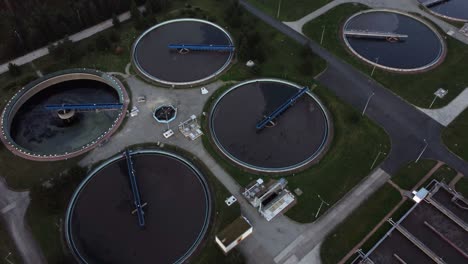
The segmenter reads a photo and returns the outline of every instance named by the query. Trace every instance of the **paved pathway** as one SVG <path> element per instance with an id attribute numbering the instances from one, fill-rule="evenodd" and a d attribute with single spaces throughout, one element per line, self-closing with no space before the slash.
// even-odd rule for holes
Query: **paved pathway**
<path id="1" fill-rule="evenodd" d="M 290 220 L 284 216 L 280 216 L 269 222 L 263 219 L 247 201 L 240 196 L 240 187 L 231 176 L 226 173 L 205 150 L 201 140 L 190 141 L 178 132 L 176 125 L 187 119 L 193 114 L 200 115 L 203 107 L 212 92 L 222 86 L 223 82 L 216 82 L 206 86 L 210 93 L 206 96 L 201 94 L 199 89 L 178 89 L 157 88 L 143 82 L 135 77 L 129 77 L 127 81 L 132 90 L 133 102 L 140 110 L 138 116 L 129 118 L 122 129 L 111 138 L 107 144 L 95 149 L 79 163 L 84 167 L 100 160 L 106 159 L 122 151 L 126 146 L 143 143 L 156 142 L 178 146 L 190 152 L 207 165 L 213 173 L 233 195 L 237 197 L 243 213 L 252 223 L 255 231 L 253 236 L 243 242 L 243 248 L 247 255 L 254 255 L 255 263 L 268 263 L 268 259 L 272 260 L 274 256 L 304 231 L 305 227 Z M 170 139 L 163 138 L 162 133 L 166 129 L 166 125 L 156 123 L 152 117 L 152 113 L 156 106 L 170 103 L 178 108 L 178 116 L 171 126 L 175 133 Z M 146 103 L 140 104 L 136 102 L 136 98 L 141 95 L 146 95 Z"/>
<path id="2" fill-rule="evenodd" d="M 335 0 L 316 10 L 296 21 L 283 22 L 296 31 L 302 33 L 302 29 L 305 24 L 309 22 L 339 5 L 346 3 L 359 3 L 364 4 L 373 8 L 386 8 L 395 9 L 407 12 L 417 13 L 425 17 L 440 27 L 445 32 L 450 32 L 451 36 L 468 45 L 468 36 L 465 35 L 459 32 L 459 29 L 436 16 L 420 8 L 417 0 Z"/>
<path id="3" fill-rule="evenodd" d="M 442 126 L 431 118 L 403 100 L 381 85 L 324 49 L 313 41 L 307 38 L 299 32 L 267 15 L 244 0 L 239 0 L 242 6 L 251 13 L 302 45 L 307 44 L 313 52 L 327 61 L 328 67 L 326 71 L 318 77 L 318 81 L 340 98 L 357 109 L 363 109 L 370 95 L 374 94 L 365 113 L 369 118 L 384 128 L 391 139 L 392 145 L 391 151 L 382 165 L 382 169 L 389 174 L 393 174 L 402 166 L 415 159 L 420 155 L 424 158 L 439 160 L 443 161 L 453 168 L 467 175 L 468 171 L 468 163 L 464 161 L 449 151 L 441 141 L 440 137 Z M 295 263 L 313 255 L 314 249 L 325 236 L 319 235 L 306 243 L 302 243 L 304 234 L 300 235 L 290 247 L 285 249 L 287 253 L 278 255 L 275 259 L 287 263 Z M 312 224 L 305 233 L 317 234 L 326 233 L 329 226 L 336 226 L 339 222 L 323 217 L 319 221 L 324 221 L 328 224 L 322 229 L 316 230 Z M 340 211 L 333 210 L 330 214 Z"/>
<path id="4" fill-rule="evenodd" d="M 374 192 L 382 186 L 391 176 L 379 168 L 378 168 L 368 177 L 361 183 L 352 190 L 332 208 L 328 210 L 326 214 L 319 218 L 316 222 L 305 225 L 307 229 L 279 254 L 274 259 L 276 263 L 290 264 L 299 263 L 299 260 L 305 259 L 314 259 L 313 256 L 317 254 L 314 250 L 318 250 L 316 248 L 337 225 L 342 222 L 345 218 Z"/>
<path id="5" fill-rule="evenodd" d="M 49 54 L 48 47 L 43 47 L 8 62 L 0 65 L 0 74 L 4 73 L 8 71 L 8 64 L 13 63 L 17 65 L 23 65 L 31 62 L 48 54 Z M 96 25 L 74 34 L 69 37 L 70 41 L 76 42 L 87 38 L 95 34 L 105 30 L 113 26 L 112 19 L 109 19 Z M 118 16 L 119 20 L 122 22 L 127 20 L 131 18 L 129 11 Z M 144 7 L 139 7 L 140 11 L 144 11 Z M 53 43 L 56 44 L 57 42 Z"/>
<path id="6" fill-rule="evenodd" d="M 231 176 L 226 173 L 205 150 L 201 140 L 189 141 L 180 134 L 175 126 L 193 114 L 201 114 L 203 106 L 210 96 L 202 96 L 199 89 L 178 89 L 157 88 L 143 82 L 135 77 L 128 77 L 127 81 L 133 94 L 133 102 L 140 110 L 138 116 L 129 118 L 122 129 L 111 138 L 107 144 L 95 149 L 81 161 L 79 165 L 86 166 L 101 160 L 106 159 L 120 152 L 128 145 L 150 142 L 157 142 L 178 146 L 190 152 L 207 165 L 213 173 L 233 195 L 237 197 L 243 214 L 251 221 L 254 227 L 254 234 L 241 244 L 241 248 L 250 263 L 296 263 L 310 251 L 305 249 L 313 249 L 326 235 L 331 230 L 365 199 L 389 178 L 388 174 L 378 169 L 331 209 L 315 223 L 305 225 L 296 223 L 283 216 L 279 216 L 270 222 L 266 221 L 240 195 L 240 187 Z M 178 110 L 178 116 L 171 128 L 176 132 L 174 136 L 168 139 L 162 138 L 162 133 L 167 127 L 162 124 L 158 124 L 152 117 L 152 112 L 156 106 L 169 103 L 176 106 L 181 106 Z M 216 82 L 207 86 L 210 94 L 224 84 L 221 82 Z M 147 99 L 146 103 L 140 104 L 136 102 L 136 98 L 141 95 L 145 95 Z M 310 255 L 307 259 L 318 256 L 318 250 L 315 255 Z M 288 247 L 292 243 L 295 247 Z M 298 258 L 296 262 L 294 262 L 294 258 Z"/>
<path id="7" fill-rule="evenodd" d="M 369 238 L 375 234 L 379 228 L 387 222 L 387 221 L 406 201 L 408 198 L 404 196 L 403 196 L 399 203 L 387 213 L 371 231 L 357 244 L 340 260 L 338 264 L 345 264 L 352 256 L 356 254 L 356 253 Z"/>
<path id="8" fill-rule="evenodd" d="M 457 173 L 457 174 L 452 180 L 449 184 L 449 187 L 454 188 L 455 188 L 456 183 L 461 179 L 463 178 L 463 175 L 461 173 Z"/>
<path id="9" fill-rule="evenodd" d="M 305 24 L 320 16 L 324 14 L 335 7 L 344 3 L 351 2 L 351 1 L 347 0 L 334 0 L 336 1 L 329 2 L 329 3 L 314 11 L 298 20 L 294 21 L 292 21 L 282 22 L 292 28 L 296 31 L 302 33 L 302 29 Z M 359 0 L 355 0 L 357 1 L 353 1 L 354 2 L 359 2 Z"/>
<path id="10" fill-rule="evenodd" d="M 438 109 L 434 109 L 418 108 L 423 112 L 444 126 L 448 126 L 452 121 L 466 109 L 468 108 L 468 88 L 465 88 L 457 97 L 444 107 Z"/>
<path id="11" fill-rule="evenodd" d="M 444 163 L 439 161 L 438 161 L 434 167 L 422 178 L 419 181 L 410 191 L 418 190 L 420 187 L 424 187 L 422 185 L 435 173 L 438 169 L 444 165 Z"/>
<path id="12" fill-rule="evenodd" d="M 2 177 L 0 177 L 0 215 L 3 219 L 6 227 L 24 263 L 29 264 L 39 264 L 46 263 L 40 248 L 33 237 L 27 226 L 25 215 L 30 202 L 29 196 L 29 192 L 16 192 L 9 189 Z"/>

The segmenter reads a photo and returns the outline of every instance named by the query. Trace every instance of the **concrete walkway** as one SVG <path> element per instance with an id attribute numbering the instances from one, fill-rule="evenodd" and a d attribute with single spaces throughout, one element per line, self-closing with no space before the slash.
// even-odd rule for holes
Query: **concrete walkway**
<path id="1" fill-rule="evenodd" d="M 322 15 L 326 13 L 335 7 L 344 3 L 350 2 L 352 1 L 346 0 L 336 0 L 327 4 L 307 15 L 298 20 L 294 21 L 286 22 L 282 22 L 292 28 L 296 31 L 302 33 L 302 29 L 305 24 Z M 353 2 L 358 2 L 359 0 L 355 1 Z"/>
<path id="2" fill-rule="evenodd" d="M 25 264 L 39 264 L 46 263 L 40 248 L 29 230 L 25 221 L 25 215 L 30 202 L 29 196 L 29 192 L 16 192 L 9 189 L 2 177 L 0 177 L 0 215 L 4 220 L 5 225 L 16 247 L 18 253 L 20 254 L 21 258 Z"/>
<path id="3" fill-rule="evenodd" d="M 251 263 L 273 263 L 273 257 L 300 235 L 307 227 L 293 222 L 284 216 L 277 217 L 272 222 L 268 222 L 251 206 L 241 196 L 240 192 L 241 188 L 233 178 L 225 172 L 205 150 L 201 140 L 191 141 L 185 138 L 178 130 L 176 125 L 187 119 L 193 114 L 200 115 L 203 107 L 210 95 L 225 83 L 219 81 L 205 86 L 209 90 L 209 95 L 201 95 L 200 89 L 176 89 L 158 88 L 143 82 L 135 77 L 129 77 L 127 81 L 133 95 L 133 105 L 137 106 L 139 110 L 138 116 L 129 118 L 122 129 L 117 133 L 104 145 L 95 149 L 80 162 L 80 166 L 87 166 L 100 160 L 106 159 L 122 151 L 126 146 L 150 142 L 174 145 L 182 148 L 194 154 L 196 158 L 204 162 L 221 183 L 237 198 L 241 206 L 242 213 L 250 220 L 254 227 L 255 234 L 242 243 L 242 248 L 248 257 Z M 169 126 L 176 132 L 171 138 L 165 139 L 162 135 L 167 126 L 156 122 L 152 116 L 154 109 L 163 104 L 171 104 L 179 108 L 176 120 Z M 146 103 L 142 104 L 135 101 L 141 95 L 146 96 Z"/>
<path id="4" fill-rule="evenodd" d="M 452 180 L 451 182 L 450 180 L 449 187 L 454 188 L 455 188 L 456 183 L 464 177 L 464 175 L 460 173 L 457 173 L 457 174 Z"/>
<path id="5" fill-rule="evenodd" d="M 438 109 L 434 109 L 418 108 L 423 112 L 444 126 L 447 126 L 461 114 L 464 110 L 468 108 L 468 88 L 464 88 L 466 89 L 461 93 L 453 100 L 449 104 L 444 107 Z"/>
<path id="6" fill-rule="evenodd" d="M 7 72 L 9 63 L 12 63 L 20 66 L 31 62 L 37 59 L 49 54 L 48 46 L 41 48 L 36 50 L 17 58 L 0 65 L 0 74 Z M 109 19 L 96 25 L 74 34 L 69 37 L 70 41 L 77 42 L 92 36 L 95 34 L 105 30 L 113 26 L 112 19 Z M 131 18 L 129 11 L 119 15 L 118 17 L 121 22 L 123 22 Z M 144 6 L 139 8 L 140 11 L 144 11 Z M 57 42 L 53 43 L 56 44 Z"/>
<path id="7" fill-rule="evenodd" d="M 427 12 L 423 9 L 419 8 L 419 4 L 417 0 L 335 0 L 296 21 L 282 22 L 303 35 L 302 29 L 305 24 L 327 12 L 337 6 L 346 3 L 359 3 L 364 4 L 373 8 L 386 8 L 415 13 L 420 14 L 437 25 L 445 32 L 449 32 L 452 37 L 468 45 L 468 36 L 465 35 L 459 32 L 459 29 L 436 16 Z"/>
<path id="8" fill-rule="evenodd" d="M 315 223 L 304 225 L 308 228 L 300 236 L 279 254 L 274 259 L 276 263 L 288 264 L 305 263 L 311 264 L 319 262 L 304 262 L 313 260 L 317 261 L 316 255 L 320 244 L 334 229 L 337 226 L 374 192 L 382 186 L 390 179 L 390 175 L 378 168 L 368 177 L 364 180 L 352 190 L 341 200 L 330 209 L 320 218 Z"/>
<path id="9" fill-rule="evenodd" d="M 270 222 L 263 219 L 255 209 L 242 197 L 240 192 L 241 188 L 237 183 L 205 150 L 201 140 L 190 141 L 182 136 L 178 131 L 176 125 L 180 122 L 188 119 L 190 115 L 202 113 L 203 106 L 214 91 L 225 84 L 221 82 L 216 82 L 206 86 L 209 91 L 208 95 L 201 95 L 200 89 L 171 89 L 155 87 L 144 82 L 135 77 L 128 77 L 127 82 L 131 88 L 133 104 L 140 109 L 138 116 L 129 118 L 123 127 L 104 145 L 95 149 L 80 162 L 80 166 L 87 166 L 93 163 L 110 157 L 122 151 L 126 146 L 149 142 L 174 145 L 182 148 L 192 153 L 194 157 L 204 162 L 218 179 L 238 200 L 241 206 L 242 213 L 251 221 L 254 227 L 254 234 L 243 242 L 240 247 L 250 263 L 269 263 L 273 264 L 277 263 L 319 263 L 319 252 L 317 246 L 333 228 L 343 220 L 363 201 L 374 191 L 387 181 L 390 176 L 380 169 L 375 170 L 373 174 L 356 187 L 316 222 L 311 224 L 300 224 L 292 221 L 284 216 L 279 216 Z M 170 126 L 175 132 L 174 136 L 168 139 L 163 138 L 162 133 L 168 126 L 156 123 L 151 114 L 157 106 L 169 103 L 179 107 L 177 119 Z M 147 99 L 145 104 L 136 102 L 137 96 L 145 95 Z M 314 253 L 308 253 L 315 248 Z M 314 262 L 309 261 L 315 258 Z"/>

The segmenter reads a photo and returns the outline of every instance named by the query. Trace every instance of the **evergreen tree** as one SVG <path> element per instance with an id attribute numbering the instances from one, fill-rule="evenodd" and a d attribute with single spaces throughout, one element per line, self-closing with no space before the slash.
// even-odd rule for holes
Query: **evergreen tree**
<path id="1" fill-rule="evenodd" d="M 118 29 L 119 28 L 120 28 L 121 23 L 119 19 L 115 13 L 114 12 L 112 19 L 112 23 L 114 27 Z"/>
<path id="2" fill-rule="evenodd" d="M 16 77 L 20 75 L 21 75 L 21 68 L 17 65 L 13 63 L 9 63 L 8 66 L 9 72 L 11 76 Z"/>

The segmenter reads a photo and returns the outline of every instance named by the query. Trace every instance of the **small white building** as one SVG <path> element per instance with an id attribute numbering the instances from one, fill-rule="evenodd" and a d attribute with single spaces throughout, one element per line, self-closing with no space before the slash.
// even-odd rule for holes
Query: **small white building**
<path id="1" fill-rule="evenodd" d="M 223 251 L 226 254 L 234 248 L 250 235 L 253 233 L 253 228 L 249 221 L 245 217 L 241 216 L 238 218 L 228 226 L 215 236 L 215 241 Z"/>
<path id="2" fill-rule="evenodd" d="M 287 184 L 287 180 L 283 178 L 276 180 L 270 180 L 266 183 L 261 179 L 256 180 L 258 181 L 253 182 L 246 187 L 243 192 L 243 196 L 248 200 L 253 207 L 257 208 L 259 212 L 267 221 L 271 221 L 276 216 L 287 211 L 290 207 L 295 206 L 296 200 L 294 195 L 286 189 Z"/>
<path id="3" fill-rule="evenodd" d="M 413 199 L 416 203 L 419 203 L 424 200 L 429 193 L 428 189 L 422 188 L 418 191 L 413 191 L 412 193 L 414 194 Z"/>

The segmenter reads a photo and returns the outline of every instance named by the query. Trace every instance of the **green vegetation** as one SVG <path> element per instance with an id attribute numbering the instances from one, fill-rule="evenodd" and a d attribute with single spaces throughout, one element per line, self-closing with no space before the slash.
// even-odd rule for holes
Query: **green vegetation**
<path id="1" fill-rule="evenodd" d="M 384 131 L 367 118 L 363 118 L 360 114 L 348 105 L 341 102 L 327 90 L 319 88 L 314 91 L 324 102 L 333 117 L 334 135 L 330 148 L 320 162 L 303 172 L 294 175 L 288 178 L 289 184 L 289 188 L 292 190 L 299 188 L 304 192 L 298 199 L 298 204 L 287 212 L 287 216 L 299 222 L 311 222 L 315 220 L 314 215 L 321 202 L 317 195 L 318 194 L 325 200 L 331 204 L 335 203 L 340 199 L 370 173 L 372 169 L 371 167 L 374 160 L 380 151 L 388 153 L 390 147 L 390 143 L 388 137 Z M 385 155 L 380 155 L 374 166 L 375 168 L 385 157 Z"/>
<path id="2" fill-rule="evenodd" d="M 413 190 L 414 186 L 436 165 L 436 161 L 430 160 L 421 160 L 417 163 L 413 162 L 400 169 L 396 175 L 392 179 L 393 182 L 397 184 L 400 188 L 408 190 Z M 456 175 L 457 173 L 455 170 L 444 164 L 439 169 L 435 171 L 433 175 L 423 183 L 420 187 L 423 187 L 430 183 L 434 178 L 439 181 L 443 181 L 448 184 Z"/>
<path id="3" fill-rule="evenodd" d="M 34 185 L 31 190 L 31 203 L 26 216 L 33 235 L 41 247 L 44 255 L 49 263 L 66 263 L 72 261 L 72 257 L 64 252 L 63 230 L 65 210 L 72 195 L 76 188 L 87 173 L 87 170 L 75 165 L 63 173 L 56 175 L 47 181 L 46 184 L 39 182 Z"/>
<path id="4" fill-rule="evenodd" d="M 387 183 L 372 195 L 361 205 L 325 239 L 321 247 L 320 255 L 323 263 L 325 264 L 338 262 L 378 224 L 383 218 L 387 214 L 395 207 L 402 198 L 397 190 Z M 367 245 L 371 245 L 380 239 L 385 232 L 389 230 L 389 225 L 385 224 L 373 235 L 372 241 Z"/>
<path id="5" fill-rule="evenodd" d="M 334 126 L 334 137 L 330 148 L 321 161 L 317 164 L 302 172 L 287 176 L 289 183 L 289 189 L 299 188 L 304 192 L 298 199 L 298 204 L 287 212 L 287 216 L 296 221 L 305 223 L 314 221 L 316 212 L 321 202 L 317 194 L 331 204 L 335 203 L 370 173 L 372 164 L 379 151 L 388 153 L 390 143 L 387 136 L 383 130 L 361 115 L 348 105 L 343 103 L 324 88 L 318 88 L 313 91 L 320 97 L 331 114 Z M 219 154 L 208 136 L 204 136 L 203 141 L 205 148 L 217 161 L 240 185 L 244 186 L 259 176 L 247 172 L 229 162 Z M 211 98 L 209 102 L 205 105 L 204 112 L 210 112 L 212 102 L 230 86 L 221 87 Z M 209 131 L 206 118 L 202 117 L 202 123 L 205 127 L 204 131 Z M 375 163 L 378 164 L 384 159 L 386 155 L 380 155 L 380 159 Z M 329 208 L 323 208 L 322 214 Z"/>
<path id="6" fill-rule="evenodd" d="M 78 185 L 84 178 L 88 171 L 76 166 L 52 178 L 45 184 L 39 183 L 35 184 L 31 190 L 32 203 L 27 213 L 27 218 L 34 236 L 40 245 L 49 263 L 69 263 L 72 257 L 68 253 L 64 251 L 63 230 L 65 210 L 73 193 Z M 202 171 L 210 185 L 213 194 L 214 206 L 214 212 L 211 225 L 202 250 L 194 259 L 192 263 L 218 263 L 241 264 L 245 262 L 243 257 L 236 249 L 225 256 L 215 243 L 214 236 L 226 226 L 240 216 L 240 205 L 237 203 L 229 207 L 223 201 L 232 194 L 221 184 L 201 161 L 193 158 L 193 155 L 181 149 L 167 145 L 165 145 L 165 149 L 176 153 L 184 157 L 192 162 Z M 144 144 L 129 147 L 133 149 L 151 148 L 155 149 L 160 148 L 155 144 Z M 95 164 L 91 167 L 95 168 L 99 164 Z M 0 239 L 0 250 L 2 245 Z"/>
<path id="7" fill-rule="evenodd" d="M 21 258 L 16 250 L 14 243 L 11 239 L 10 235 L 4 227 L 4 224 L 3 219 L 0 219 L 0 258 L 3 261 L 4 258 L 9 255 L 8 260 L 9 260 L 14 263 L 21 263 Z"/>
<path id="8" fill-rule="evenodd" d="M 401 169 L 392 177 L 392 181 L 397 184 L 401 188 L 407 190 L 413 190 L 414 186 L 436 165 L 436 161 L 430 160 L 421 160 L 417 163 L 411 162 Z"/>
<path id="9" fill-rule="evenodd" d="M 428 108 L 434 97 L 433 93 L 439 88 L 442 87 L 450 91 L 445 98 L 436 100 L 434 108 L 445 105 L 457 96 L 464 88 L 468 86 L 468 75 L 464 72 L 466 68 L 468 59 L 468 49 L 466 49 L 466 45 L 454 39 L 449 37 L 446 41 L 448 51 L 445 59 L 443 63 L 434 69 L 427 72 L 415 74 L 399 74 L 377 69 L 374 72 L 373 78 L 409 102 L 418 106 Z M 349 52 L 345 46 L 340 35 L 340 31 L 343 24 L 351 15 L 369 7 L 358 4 L 343 4 L 333 9 L 327 13 L 308 23 L 304 27 L 304 33 L 313 40 L 320 42 L 322 32 L 325 26 L 325 34 L 323 40 L 322 46 L 366 74 L 370 74 L 373 67 L 363 62 Z"/>
<path id="10" fill-rule="evenodd" d="M 21 67 L 20 67 L 17 65 L 13 63 L 9 63 L 8 66 L 8 71 L 12 77 L 17 77 L 21 75 Z"/>
<path id="11" fill-rule="evenodd" d="M 444 142 L 451 151 L 452 151 L 466 161 L 468 161 L 468 136 L 467 138 L 468 130 L 468 109 L 459 116 L 447 127 L 443 130 L 442 137 Z"/>
<path id="12" fill-rule="evenodd" d="M 325 69 L 326 65 L 325 61 L 313 54 L 307 53 L 303 56 L 305 48 L 286 36 L 265 23 L 255 18 L 234 2 L 224 10 L 224 21 L 230 29 L 230 33 L 236 41 L 238 62 L 231 67 L 231 69 L 220 78 L 225 81 L 234 80 L 244 80 L 257 77 L 272 77 L 288 79 L 306 83 L 310 83 L 315 75 L 317 75 Z M 249 68 L 244 65 L 249 60 L 255 61 L 256 66 Z M 215 22 L 223 24 L 220 20 Z"/>
<path id="13" fill-rule="evenodd" d="M 78 159 L 75 158 L 64 161 L 50 162 L 43 162 L 27 160 L 23 158 L 14 155 L 2 144 L 0 144 L 0 166 L 1 176 L 5 178 L 10 187 L 16 189 L 26 189 L 37 183 L 39 183 L 50 179 L 54 176 L 58 175 L 77 163 Z"/>
<path id="14" fill-rule="evenodd" d="M 456 183 L 455 187 L 456 191 L 460 193 L 466 198 L 468 197 L 468 180 L 464 177 L 463 177 Z"/>
<path id="15" fill-rule="evenodd" d="M 434 179 L 440 182 L 443 181 L 447 184 L 449 184 L 455 177 L 457 175 L 457 171 L 456 171 L 447 165 L 445 164 L 439 168 L 431 177 L 422 184 L 422 187 L 426 186 Z"/>
<path id="16" fill-rule="evenodd" d="M 119 14 L 129 10 L 130 5 L 130 1 L 126 0 L 82 0 L 78 1 L 74 0 L 65 0 L 61 1 L 51 0 L 46 0 L 38 2 L 34 0 L 26 0 L 19 2 L 18 1 L 5 1 L 0 18 L 0 60 L 2 62 L 33 50 L 47 45 L 64 37 L 75 33 L 112 17 L 113 14 Z M 152 0 L 147 2 L 157 2 L 164 5 L 168 3 L 168 0 Z M 145 0 L 136 0 L 137 5 L 145 4 Z"/>
<path id="17" fill-rule="evenodd" d="M 282 21 L 294 21 L 299 19 L 314 11 L 332 1 L 330 0 L 249 0 L 253 5 L 261 9 L 272 17 L 277 18 Z M 281 6 L 279 14 L 279 18 L 277 17 L 279 4 L 281 4 Z"/>
<path id="18" fill-rule="evenodd" d="M 55 52 L 48 56 L 43 57 L 35 61 L 35 66 L 45 74 L 54 72 L 60 70 L 72 68 L 90 68 L 97 69 L 108 72 L 124 72 L 126 66 L 130 61 L 131 45 L 140 32 L 135 29 L 131 23 L 122 23 L 118 31 L 110 29 L 77 43 L 68 44 L 65 42 L 54 49 L 65 50 L 71 49 L 75 52 L 66 52 L 67 56 L 60 56 L 60 53 Z M 77 58 L 72 54 L 77 54 Z M 71 45 L 70 49 L 67 45 Z M 65 47 L 60 47 L 64 45 L 65 43 Z"/>

